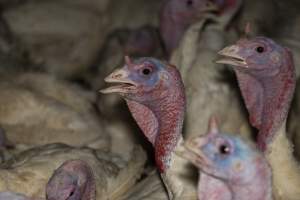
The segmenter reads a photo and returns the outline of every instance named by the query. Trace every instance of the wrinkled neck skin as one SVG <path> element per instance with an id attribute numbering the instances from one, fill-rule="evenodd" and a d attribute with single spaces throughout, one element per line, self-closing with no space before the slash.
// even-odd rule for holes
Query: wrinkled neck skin
<path id="1" fill-rule="evenodd" d="M 141 104 L 137 102 L 133 102 L 132 100 L 126 99 L 129 108 L 133 116 L 145 135 L 154 147 L 155 151 L 155 158 L 157 167 L 161 173 L 165 172 L 170 166 L 171 156 L 174 151 L 179 140 L 182 136 L 182 129 L 184 117 L 185 107 L 185 97 L 183 84 L 180 79 L 175 78 L 181 76 L 176 72 L 178 74 L 173 74 L 172 78 L 175 79 L 170 85 L 171 87 L 164 93 L 163 97 L 152 101 L 144 102 Z"/>
<path id="2" fill-rule="evenodd" d="M 180 138 L 181 138 L 185 107 L 185 101 L 182 95 L 174 93 L 170 93 L 170 97 L 168 97 L 162 101 L 157 104 L 150 106 L 149 107 L 154 113 L 158 120 L 158 124 L 159 128 L 157 137 L 154 144 L 155 150 L 156 163 L 160 171 L 160 172 L 164 172 L 168 168 L 170 167 L 170 159 L 171 154 L 174 150 Z M 160 104 L 160 107 L 156 106 Z"/>
<path id="3" fill-rule="evenodd" d="M 288 63 L 284 63 L 285 67 L 281 67 L 279 73 L 273 76 L 265 77 L 258 77 L 254 78 L 250 75 L 246 73 L 240 71 L 236 69 L 236 73 L 244 100 L 245 100 L 246 106 L 249 112 L 250 121 L 251 125 L 259 130 L 258 137 L 258 146 L 261 150 L 265 151 L 268 143 L 270 143 L 276 134 L 276 132 L 280 129 L 287 117 L 288 112 L 294 92 L 296 80 L 294 66 L 291 59 L 286 59 L 291 61 Z"/>
<path id="4" fill-rule="evenodd" d="M 207 174 L 200 172 L 201 176 L 199 180 L 198 189 L 198 198 L 202 200 L 254 200 L 252 199 L 259 200 L 272 200 L 272 185 L 271 170 L 267 163 L 263 160 L 261 160 L 256 163 L 252 163 L 257 165 L 257 172 L 256 176 L 252 176 L 245 182 L 233 181 L 229 182 L 221 180 Z"/>

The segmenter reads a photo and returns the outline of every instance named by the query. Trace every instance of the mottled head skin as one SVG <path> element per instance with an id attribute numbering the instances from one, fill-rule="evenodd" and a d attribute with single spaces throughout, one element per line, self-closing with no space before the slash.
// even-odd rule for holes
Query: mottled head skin
<path id="1" fill-rule="evenodd" d="M 148 56 L 153 55 L 155 51 L 159 48 L 160 48 L 160 43 L 157 31 L 152 27 L 148 26 L 144 26 L 136 30 L 134 30 L 130 32 L 127 40 L 124 45 L 124 53 L 125 55 L 134 56 Z"/>
<path id="2" fill-rule="evenodd" d="M 162 7 L 160 15 L 160 30 L 161 36 L 164 42 L 167 53 L 170 55 L 172 51 L 176 48 L 179 42 L 187 28 L 192 24 L 203 17 L 206 13 L 215 11 L 219 8 L 210 0 L 166 0 Z"/>
<path id="3" fill-rule="evenodd" d="M 235 44 L 225 48 L 218 53 L 226 58 L 216 61 L 220 63 L 232 65 L 236 74 L 242 95 L 250 116 L 250 123 L 259 130 L 257 143 L 260 149 L 264 151 L 267 147 L 267 145 L 272 139 L 278 130 L 285 122 L 294 92 L 296 81 L 295 71 L 292 54 L 288 49 L 281 46 L 270 39 L 265 37 L 256 37 L 252 39 L 241 39 Z"/>
<path id="4" fill-rule="evenodd" d="M 49 200 L 96 200 L 96 189 L 95 182 L 92 170 L 86 162 L 79 160 L 70 160 L 65 162 L 57 169 L 55 171 L 47 184 L 46 189 L 46 199 Z"/>
<path id="5" fill-rule="evenodd" d="M 185 108 L 185 97 L 183 84 L 178 70 L 173 66 L 153 58 L 142 58 L 132 61 L 127 56 L 125 66 L 122 68 L 115 71 L 105 79 L 106 82 L 119 83 L 118 85 L 110 87 L 101 91 L 103 93 L 118 93 L 124 97 L 133 116 L 147 138 L 154 145 L 156 164 L 160 172 L 162 173 L 169 168 L 171 155 L 181 135 L 183 121 Z"/>
<path id="6" fill-rule="evenodd" d="M 271 170 L 267 162 L 262 153 L 255 148 L 255 145 L 247 143 L 240 138 L 229 134 L 220 133 L 215 117 L 210 119 L 208 132 L 206 135 L 190 139 L 185 144 L 186 151 L 181 155 L 189 160 L 202 172 L 198 190 L 199 194 L 198 195 L 200 200 L 247 200 L 254 199 L 261 200 L 268 200 L 272 199 L 271 176 Z"/>

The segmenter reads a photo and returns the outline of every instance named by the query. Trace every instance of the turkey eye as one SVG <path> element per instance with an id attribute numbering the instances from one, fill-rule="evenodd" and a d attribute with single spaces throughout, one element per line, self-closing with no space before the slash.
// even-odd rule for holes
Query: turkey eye
<path id="1" fill-rule="evenodd" d="M 229 154 L 230 152 L 230 147 L 225 144 L 224 144 L 220 146 L 219 149 L 219 153 L 225 155 Z"/>
<path id="2" fill-rule="evenodd" d="M 71 191 L 69 195 L 69 197 L 73 196 L 74 195 L 74 191 Z"/>
<path id="3" fill-rule="evenodd" d="M 186 2 L 187 6 L 192 6 L 193 4 L 193 0 L 189 0 Z"/>
<path id="4" fill-rule="evenodd" d="M 146 76 L 150 74 L 151 73 L 151 69 L 147 68 L 144 68 L 142 71 L 143 75 L 147 75 Z"/>
<path id="5" fill-rule="evenodd" d="M 260 46 L 256 48 L 256 51 L 259 53 L 263 53 L 264 51 L 264 47 Z"/>

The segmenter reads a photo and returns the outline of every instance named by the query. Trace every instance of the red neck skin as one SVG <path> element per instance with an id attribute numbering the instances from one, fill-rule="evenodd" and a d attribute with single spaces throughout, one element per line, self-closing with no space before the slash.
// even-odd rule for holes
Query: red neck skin
<path id="1" fill-rule="evenodd" d="M 279 73 L 274 76 L 262 77 L 253 76 L 235 69 L 243 97 L 250 116 L 250 124 L 259 130 L 257 141 L 259 149 L 265 151 L 268 144 L 276 134 L 276 133 L 286 120 L 288 112 L 294 92 L 296 81 L 294 65 L 292 56 L 290 52 L 286 52 L 286 56 L 288 56 L 287 60 L 280 69 Z"/>
<path id="2" fill-rule="evenodd" d="M 181 136 L 185 110 L 185 100 L 184 87 L 180 75 L 178 71 L 172 70 L 172 78 L 170 86 L 172 86 L 166 91 L 162 93 L 163 97 L 156 100 L 140 104 L 131 100 L 126 99 L 127 103 L 132 114 L 138 124 L 148 139 L 154 147 L 155 151 L 155 155 L 156 165 L 160 173 L 164 173 L 170 166 L 171 154 L 174 150 Z"/>

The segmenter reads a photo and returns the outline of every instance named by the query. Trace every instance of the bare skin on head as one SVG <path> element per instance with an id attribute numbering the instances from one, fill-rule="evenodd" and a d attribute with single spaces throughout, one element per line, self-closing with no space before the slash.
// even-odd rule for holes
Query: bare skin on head
<path id="1" fill-rule="evenodd" d="M 272 200 L 272 195 L 271 170 L 265 158 L 255 147 L 256 146 L 247 143 L 240 138 L 236 136 L 220 133 L 217 123 L 215 118 L 212 117 L 209 123 L 208 131 L 206 135 L 190 139 L 185 144 L 185 150 L 182 152 L 177 152 L 190 161 L 198 168 L 201 173 L 198 188 L 198 198 L 202 200 L 248 200 L 252 199 L 267 200 Z"/>
<path id="2" fill-rule="evenodd" d="M 224 58 L 216 62 L 220 63 L 232 65 L 237 77 L 244 100 L 250 116 L 250 123 L 259 130 L 258 137 L 258 145 L 261 150 L 266 150 L 268 144 L 272 139 L 278 130 L 286 120 L 287 115 L 293 95 L 296 81 L 295 76 L 295 71 L 293 63 L 292 55 L 288 49 L 284 48 L 267 38 L 263 37 L 257 37 L 253 39 L 241 39 L 235 44 L 224 49 L 219 52 Z"/>
<path id="3" fill-rule="evenodd" d="M 92 169 L 90 168 L 88 164 L 83 161 L 79 160 L 70 160 L 63 163 L 53 174 L 48 183 L 46 187 L 46 199 L 49 200 L 96 200 L 96 188 L 95 181 L 93 175 Z"/>
<path id="4" fill-rule="evenodd" d="M 116 83 L 117 85 L 101 90 L 102 93 L 117 93 L 124 97 L 127 103 L 132 115 L 148 140 L 152 143 L 155 151 L 155 155 L 156 165 L 160 173 L 167 188 L 168 194 L 170 199 L 182 199 L 182 194 L 190 192 L 188 184 L 183 183 L 182 174 L 179 177 L 178 171 L 182 172 L 181 169 L 185 169 L 183 165 L 177 163 L 178 159 L 174 152 L 182 138 L 182 130 L 185 108 L 185 98 L 184 87 L 178 70 L 173 66 L 153 58 L 142 58 L 132 61 L 129 57 L 125 57 L 126 63 L 124 67 L 115 71 L 108 76 L 105 81 L 111 83 Z M 190 188 L 194 191 L 193 184 Z"/>
<path id="5" fill-rule="evenodd" d="M 181 135 L 182 124 L 185 105 L 185 99 L 183 85 L 179 73 L 175 67 L 159 61 L 153 58 L 143 58 L 133 61 L 128 57 L 126 57 L 126 65 L 122 68 L 115 71 L 106 78 L 105 81 L 111 83 L 119 83 L 117 85 L 101 90 L 102 93 L 117 93 L 124 97 L 133 116 L 149 141 L 151 142 L 155 149 L 155 157 L 157 166 L 160 172 L 164 172 L 169 166 L 170 158 L 170 154 L 174 149 Z"/>
<path id="6" fill-rule="evenodd" d="M 218 10 L 217 5 L 210 0 L 167 0 L 163 5 L 161 10 L 160 19 L 160 30 L 161 36 L 164 42 L 166 50 L 169 56 L 177 46 L 180 40 L 187 28 L 198 20 L 202 18 L 206 14 Z"/>
<path id="7" fill-rule="evenodd" d="M 218 53 L 224 57 L 217 62 L 219 63 L 232 65 L 237 77 L 240 89 L 248 111 L 251 125 L 259 129 L 257 143 L 259 148 L 264 151 L 267 158 L 272 168 L 273 174 L 273 181 L 274 185 L 273 189 L 277 198 L 294 200 L 299 199 L 300 193 L 299 189 L 300 185 L 300 171 L 299 166 L 293 156 L 293 148 L 290 142 L 286 136 L 286 121 L 289 108 L 294 92 L 296 81 L 295 71 L 292 53 L 288 49 L 281 46 L 269 38 L 261 37 L 257 37 L 250 39 L 241 39 L 235 44 L 225 48 Z"/>

